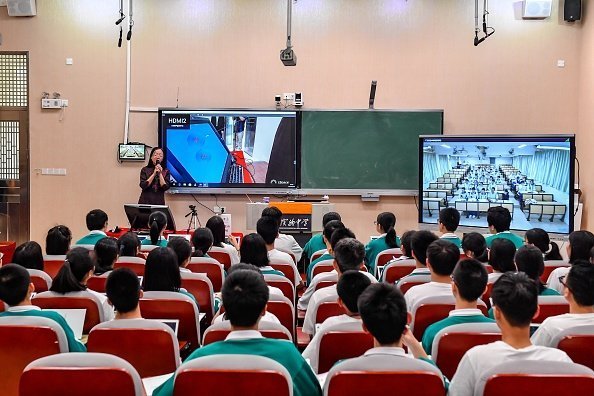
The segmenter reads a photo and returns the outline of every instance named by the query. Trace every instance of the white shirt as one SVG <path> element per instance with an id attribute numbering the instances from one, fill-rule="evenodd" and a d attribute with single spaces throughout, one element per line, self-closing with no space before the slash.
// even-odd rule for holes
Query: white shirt
<path id="1" fill-rule="evenodd" d="M 582 314 L 574 314 L 568 313 L 560 315 L 546 318 L 531 337 L 531 342 L 536 345 L 552 347 L 556 347 L 556 345 L 552 345 L 553 338 L 562 331 L 568 328 L 583 325 L 594 325 L 594 313 Z"/>
<path id="2" fill-rule="evenodd" d="M 11 306 L 6 309 L 7 312 L 23 312 L 33 310 L 37 311 L 41 311 L 42 310 L 40 307 L 32 305 L 25 305 L 23 306 Z"/>
<path id="3" fill-rule="evenodd" d="M 361 318 L 348 316 L 350 315 L 343 314 L 343 315 L 331 317 L 327 318 L 320 326 L 318 330 L 302 354 L 305 359 L 309 359 L 310 365 L 315 373 L 318 374 L 320 340 L 321 342 L 322 335 L 325 330 L 334 325 L 344 323 L 357 322 L 362 323 Z"/>
<path id="4" fill-rule="evenodd" d="M 488 274 L 488 282 L 486 283 L 495 283 L 503 274 L 504 273 L 494 272 Z"/>
<path id="5" fill-rule="evenodd" d="M 261 319 L 263 321 L 272 322 L 277 324 L 281 324 L 278 318 L 273 314 L 269 312 L 265 312 Z M 212 324 L 224 322 L 222 321 L 228 321 L 228 319 L 226 319 L 224 314 L 220 314 L 222 315 L 219 315 L 213 319 Z"/>
<path id="6" fill-rule="evenodd" d="M 307 310 L 311 296 L 314 294 L 316 286 L 321 282 L 326 281 L 338 282 L 338 274 L 336 270 L 331 271 L 318 274 L 313 278 L 306 290 L 300 299 L 299 299 L 297 307 L 301 310 Z M 377 282 L 376 278 L 368 272 L 362 272 L 371 280 L 372 284 Z"/>
<path id="7" fill-rule="evenodd" d="M 296 262 L 299 262 L 303 252 L 303 248 L 298 244 L 293 236 L 285 234 L 279 233 L 279 235 L 276 239 L 274 244 L 275 248 L 284 252 L 292 252 L 295 256 Z"/>
<path id="8" fill-rule="evenodd" d="M 559 281 L 559 277 L 564 276 L 565 276 L 569 273 L 570 267 L 559 267 L 552 271 L 547 281 L 548 287 L 557 291 L 561 294 L 563 293 L 563 286 Z"/>
<path id="9" fill-rule="evenodd" d="M 229 244 L 223 243 L 220 244 L 222 244 L 222 248 L 223 248 L 229 253 L 231 260 L 231 265 L 237 264 L 240 263 L 240 258 L 239 253 L 235 247 Z"/>
<path id="10" fill-rule="evenodd" d="M 315 333 L 315 317 L 317 308 L 321 302 L 329 300 L 333 298 L 337 301 L 338 297 L 336 285 L 332 285 L 318 290 L 314 292 L 310 299 L 307 310 L 305 316 L 302 331 L 307 334 L 312 335 Z"/>
<path id="11" fill-rule="evenodd" d="M 512 361 L 523 360 L 537 360 L 545 362 L 549 361 L 572 362 L 565 352 L 556 349 L 532 345 L 528 347 L 520 349 L 516 349 L 502 341 L 498 341 L 486 345 L 482 345 L 474 347 L 467 352 L 462 359 L 452 380 L 449 389 L 449 396 L 467 396 L 471 395 L 480 396 L 477 392 L 481 384 L 485 383 L 487 378 L 482 377 L 488 370 L 499 364 Z"/>
<path id="12" fill-rule="evenodd" d="M 237 330 L 229 333 L 225 339 L 225 341 L 230 340 L 241 340 L 250 339 L 263 338 L 262 334 L 259 331 L 255 330 Z"/>
<path id="13" fill-rule="evenodd" d="M 298 271 L 297 267 L 292 258 L 288 253 L 283 252 L 276 249 L 271 249 L 273 250 L 268 251 L 268 257 L 271 263 L 284 263 L 293 265 L 295 276 L 295 285 L 299 285 L 301 282 L 301 278 Z"/>
<path id="14" fill-rule="evenodd" d="M 452 288 L 451 283 L 441 283 L 432 281 L 427 283 L 415 286 L 409 289 L 404 295 L 408 312 L 413 313 L 415 312 L 419 301 L 421 299 L 428 296 L 449 296 L 453 297 Z"/>
<path id="15" fill-rule="evenodd" d="M 279 288 L 268 285 L 269 293 L 270 294 L 278 295 L 280 296 L 284 296 L 283 292 Z"/>

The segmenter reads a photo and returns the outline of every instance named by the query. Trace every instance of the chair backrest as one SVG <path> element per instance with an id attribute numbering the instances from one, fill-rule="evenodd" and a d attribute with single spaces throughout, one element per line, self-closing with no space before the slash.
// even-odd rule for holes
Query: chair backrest
<path id="1" fill-rule="evenodd" d="M 332 366 L 337 362 L 341 360 L 360 356 L 373 346 L 373 338 L 370 334 L 363 331 L 361 323 L 353 322 L 348 322 L 331 326 L 324 330 L 320 335 L 320 340 L 318 366 L 318 372 L 323 373 L 329 371 Z"/>
<path id="2" fill-rule="evenodd" d="M 484 294 L 483 294 L 481 298 L 490 308 L 491 303 L 490 302 L 490 298 L 492 291 L 494 283 L 494 282 L 490 283 L 487 283 L 486 290 Z"/>
<path id="3" fill-rule="evenodd" d="M 200 394 L 209 395 L 224 395 L 249 394 L 288 396 L 293 396 L 293 385 L 291 376 L 284 366 L 270 358 L 254 355 L 214 355 L 197 358 L 182 364 L 175 375 L 174 390 L 174 396 L 196 395 L 198 385 Z"/>
<path id="4" fill-rule="evenodd" d="M 339 305 L 337 301 L 326 301 L 319 304 L 316 312 L 315 319 L 316 324 L 324 322 L 327 318 L 345 314 L 345 310 Z"/>
<path id="5" fill-rule="evenodd" d="M 434 339 L 432 349 L 432 359 L 447 378 L 452 378 L 455 373 L 459 363 L 466 352 L 474 346 L 486 344 L 501 340 L 501 332 L 498 326 L 494 323 L 466 323 L 446 327 L 437 333 Z"/>
<path id="6" fill-rule="evenodd" d="M 68 352 L 68 344 L 66 336 L 62 328 L 53 320 L 48 318 L 32 316 L 18 316 L 8 317 L 0 317 L 0 395 L 18 395 L 19 380 L 24 368 L 31 362 L 41 357 L 49 355 Z"/>
<path id="7" fill-rule="evenodd" d="M 258 330 L 265 338 L 282 339 L 293 341 L 290 331 L 284 326 L 277 323 L 265 321 L 261 320 L 258 325 Z M 229 321 L 223 321 L 212 325 L 205 330 L 202 343 L 203 346 L 219 341 L 223 341 L 231 331 L 231 325 Z"/>
<path id="8" fill-rule="evenodd" d="M 544 263 L 544 270 L 540 277 L 541 281 L 546 283 L 547 282 L 550 275 L 554 270 L 560 267 L 568 267 L 572 266 L 566 261 L 560 260 L 545 260 Z"/>
<path id="9" fill-rule="evenodd" d="M 100 353 L 67 353 L 39 358 L 26 367 L 21 378 L 19 396 L 31 396 L 44 395 L 55 396 L 59 395 L 88 396 L 97 396 L 109 394 L 129 395 L 140 396 L 144 395 L 144 390 L 141 378 L 134 368 L 127 362 L 119 357 Z"/>
<path id="10" fill-rule="evenodd" d="M 73 292 L 66 294 L 61 294 L 51 291 L 35 294 L 32 300 L 32 304 L 44 309 L 85 309 L 86 311 L 83 329 L 83 334 L 88 334 L 93 327 L 101 322 L 105 321 L 104 313 L 101 302 L 98 297 L 87 291 Z"/>
<path id="11" fill-rule="evenodd" d="M 576 363 L 580 364 L 594 370 L 594 354 L 591 352 L 594 351 L 594 325 L 582 325 L 565 329 L 557 334 L 550 343 L 555 347 L 566 352 L 575 364 Z"/>
<path id="12" fill-rule="evenodd" d="M 316 291 L 323 288 L 330 287 L 337 284 L 337 281 L 331 280 L 327 280 L 325 281 L 321 281 L 317 283 L 315 287 L 315 291 Z"/>
<path id="13" fill-rule="evenodd" d="M 399 281 L 396 287 L 404 294 L 411 288 L 415 286 L 427 283 L 431 281 L 431 275 L 416 275 L 404 278 Z"/>
<path id="14" fill-rule="evenodd" d="M 449 296 L 430 296 L 422 297 L 417 303 L 416 308 L 412 313 L 413 320 L 410 326 L 413 333 L 417 339 L 421 339 L 426 328 L 433 323 L 445 318 L 449 315 L 449 312 L 455 308 L 455 299 L 453 295 Z"/>
<path id="15" fill-rule="evenodd" d="M 294 284 L 284 276 L 273 274 L 265 274 L 264 276 L 266 283 L 270 286 L 278 288 L 282 291 L 284 296 L 286 297 L 295 304 L 296 294 L 296 290 Z"/>
<path id="16" fill-rule="evenodd" d="M 144 276 L 145 268 L 145 264 L 146 260 L 142 259 L 143 258 L 128 256 L 119 257 L 114 265 L 114 269 L 121 268 L 127 268 L 133 271 L 136 275 L 140 276 Z"/>
<path id="17" fill-rule="evenodd" d="M 312 262 L 316 260 L 325 254 L 327 250 L 325 249 L 321 249 L 323 250 L 319 250 L 313 253 L 310 259 L 310 262 Z"/>
<path id="18" fill-rule="evenodd" d="M 66 255 L 62 256 L 50 256 L 48 257 L 44 256 L 44 271 L 53 279 L 57 274 L 61 268 L 64 263 Z"/>
<path id="19" fill-rule="evenodd" d="M 222 264 L 225 270 L 228 270 L 231 265 L 231 256 L 229 252 L 224 248 L 213 246 L 208 252 L 208 256 L 216 260 L 221 264 Z"/>
<path id="20" fill-rule="evenodd" d="M 294 264 L 284 263 L 270 263 L 270 266 L 276 270 L 280 271 L 281 272 L 293 283 L 295 282 L 296 276 L 296 268 Z"/>
<path id="21" fill-rule="evenodd" d="M 267 311 L 277 317 L 282 325 L 290 331 L 293 340 L 296 340 L 296 319 L 294 307 L 293 303 L 286 297 L 277 295 L 271 294 L 267 305 Z"/>
<path id="22" fill-rule="evenodd" d="M 169 326 L 161 322 L 143 319 L 124 319 L 101 323 L 93 328 L 88 337 L 87 348 L 89 352 L 97 352 L 115 355 L 127 361 L 137 370 L 141 377 L 148 377 L 161 375 L 174 372 L 180 364 L 178 342 L 174 332 Z"/>
<path id="23" fill-rule="evenodd" d="M 105 293 L 106 291 L 106 282 L 107 278 L 111 272 L 112 271 L 108 271 L 98 276 L 93 275 L 88 279 L 87 284 L 88 289 L 90 289 L 96 292 L 101 293 Z"/>
<path id="24" fill-rule="evenodd" d="M 206 275 L 193 273 L 181 272 L 181 286 L 196 298 L 200 312 L 206 313 L 206 320 L 210 323 L 214 315 L 214 293 L 212 283 Z"/>
<path id="25" fill-rule="evenodd" d="M 224 270 L 223 265 L 216 260 L 212 258 L 206 257 L 191 257 L 190 262 L 186 268 L 195 273 L 202 273 L 206 275 L 210 280 L 212 284 L 214 292 L 221 292 L 222 286 L 224 279 Z"/>
<path id="26" fill-rule="evenodd" d="M 140 248 L 141 252 L 150 252 L 155 249 L 161 246 L 157 245 L 152 245 L 148 244 L 150 245 L 141 245 Z"/>
<path id="27" fill-rule="evenodd" d="M 334 269 L 333 264 L 334 260 L 332 259 L 328 259 L 330 260 L 324 260 L 319 262 L 314 265 L 311 271 L 311 277 L 312 279 L 317 275 L 321 273 L 327 272 L 331 272 Z"/>
<path id="28" fill-rule="evenodd" d="M 71 249 L 76 248 L 83 248 L 88 250 L 89 251 L 93 251 L 95 246 L 95 244 L 76 244 L 71 246 Z"/>
<path id="29" fill-rule="evenodd" d="M 179 319 L 178 340 L 190 343 L 190 350 L 196 349 L 199 345 L 200 336 L 199 313 L 198 305 L 188 296 L 184 294 L 175 292 L 149 291 L 143 293 L 143 297 L 139 302 L 141 311 L 144 318 L 149 319 Z"/>
<path id="30" fill-rule="evenodd" d="M 547 318 L 551 316 L 555 316 L 567 313 L 569 313 L 569 305 L 567 301 L 563 296 L 538 296 L 539 314 L 531 321 L 534 323 L 541 323 Z"/>
<path id="31" fill-rule="evenodd" d="M 39 270 L 32 269 L 28 269 L 31 281 L 34 285 L 37 293 L 48 291 L 52 283 L 52 279 L 46 272 Z"/>
<path id="32" fill-rule="evenodd" d="M 413 259 L 402 260 L 394 261 L 386 265 L 383 270 L 381 278 L 382 281 L 387 283 L 394 284 L 398 280 L 411 273 L 416 267 L 416 261 Z"/>
<path id="33" fill-rule="evenodd" d="M 1 241 L 0 244 L 0 251 L 3 255 L 2 259 L 3 263 L 11 263 L 14 252 L 16 249 L 16 242 L 14 241 Z"/>
<path id="34" fill-rule="evenodd" d="M 401 252 L 400 248 L 392 248 L 381 251 L 377 256 L 376 256 L 374 265 L 376 269 L 379 266 L 385 266 L 389 261 L 399 257 L 402 256 L 402 252 Z M 376 276 L 376 274 L 373 275 Z"/>

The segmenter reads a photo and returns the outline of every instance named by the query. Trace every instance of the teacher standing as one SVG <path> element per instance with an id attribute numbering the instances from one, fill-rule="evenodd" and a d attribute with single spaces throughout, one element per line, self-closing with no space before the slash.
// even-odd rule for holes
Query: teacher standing
<path id="1" fill-rule="evenodd" d="M 140 187 L 142 190 L 138 203 L 140 204 L 159 205 L 165 205 L 164 192 L 170 187 L 169 182 L 169 171 L 162 166 L 163 156 L 163 150 L 159 147 L 154 147 L 151 151 L 147 166 L 143 167 L 140 173 Z"/>

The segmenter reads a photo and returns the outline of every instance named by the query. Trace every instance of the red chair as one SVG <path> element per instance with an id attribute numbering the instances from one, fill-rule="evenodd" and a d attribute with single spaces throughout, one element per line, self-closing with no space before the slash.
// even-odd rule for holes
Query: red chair
<path id="1" fill-rule="evenodd" d="M 36 294 L 31 303 L 43 309 L 85 309 L 86 313 L 83 328 L 83 333 L 88 334 L 93 327 L 106 320 L 104 314 L 101 302 L 95 295 L 87 291 L 74 292 L 66 294 L 61 294 L 49 291 Z"/>
<path id="2" fill-rule="evenodd" d="M 421 394 L 424 396 L 445 396 L 445 391 L 443 381 L 439 374 L 427 371 L 412 371 L 408 372 L 390 371 L 371 371 L 361 368 L 360 370 L 354 371 L 338 371 L 331 377 L 327 380 L 326 391 L 324 394 L 328 396 L 359 396 L 362 394 L 361 389 L 365 389 L 365 394 L 372 395 L 383 395 L 397 383 L 398 395 L 416 395 Z"/>
<path id="3" fill-rule="evenodd" d="M 214 315 L 214 293 L 212 284 L 206 275 L 193 273 L 181 272 L 181 286 L 194 296 L 199 306 L 201 312 L 206 314 L 206 320 L 209 324 Z"/>
<path id="4" fill-rule="evenodd" d="M 231 260 L 231 256 L 228 251 L 224 248 L 213 246 L 208 252 L 208 256 L 216 260 L 221 264 L 222 264 L 225 270 L 228 270 L 232 263 Z"/>
<path id="5" fill-rule="evenodd" d="M 345 314 L 345 310 L 339 305 L 337 301 L 326 301 L 319 304 L 316 312 L 315 321 L 316 324 L 320 324 L 330 317 L 339 316 Z"/>
<path id="6" fill-rule="evenodd" d="M 80 396 L 127 395 L 141 396 L 145 394 L 141 378 L 133 367 L 127 362 L 116 356 L 98 353 L 65 353 L 46 357 L 36 360 L 27 366 L 22 374 L 19 392 L 19 396 L 60 396 L 65 395 Z"/>
<path id="7" fill-rule="evenodd" d="M 31 269 L 28 270 L 30 277 L 31 283 L 33 283 L 37 293 L 48 291 L 51 286 L 52 282 L 52 278 L 48 274 L 43 271 Z"/>
<path id="8" fill-rule="evenodd" d="M 414 275 L 416 276 L 406 277 L 402 278 L 397 284 L 397 288 L 404 294 L 411 288 L 415 286 L 427 283 L 431 281 L 431 275 Z"/>
<path id="9" fill-rule="evenodd" d="M 54 255 L 52 256 L 44 256 L 44 271 L 53 279 L 57 274 L 61 268 L 64 263 L 66 256 L 64 255 Z"/>
<path id="10" fill-rule="evenodd" d="M 410 274 L 416 267 L 416 261 L 413 259 L 409 259 L 405 260 L 400 260 L 392 262 L 386 265 L 383 270 L 381 278 L 382 281 L 387 283 L 394 284 L 398 280 Z"/>
<path id="11" fill-rule="evenodd" d="M 318 372 L 323 373 L 329 371 L 332 366 L 338 361 L 363 355 L 365 352 L 373 347 L 373 337 L 368 333 L 362 331 L 360 323 L 343 323 L 329 327 L 321 336 L 319 351 Z M 353 330 L 352 326 L 348 327 L 344 325 L 354 325 L 359 327 L 358 331 Z"/>
<path id="12" fill-rule="evenodd" d="M 14 241 L 4 241 L 0 242 L 0 253 L 3 253 L 2 261 L 4 264 L 12 262 L 12 258 L 15 250 L 16 250 L 16 242 Z"/>
<path id="13" fill-rule="evenodd" d="M 138 372 L 141 377 L 151 377 L 174 372 L 180 364 L 178 341 L 172 329 L 166 324 L 152 320 L 140 319 L 124 319 L 115 321 L 105 322 L 94 327 L 89 334 L 87 345 L 88 352 L 97 352 L 115 355 L 129 362 Z"/>
<path id="14" fill-rule="evenodd" d="M 315 291 L 326 287 L 330 287 L 336 285 L 337 283 L 337 281 L 333 281 L 329 280 L 327 281 L 321 281 L 317 283 L 315 287 Z"/>
<path id="15" fill-rule="evenodd" d="M 323 250 L 319 250 L 313 253 L 310 259 L 310 263 L 316 260 L 325 254 L 328 251 L 325 249 L 321 249 Z"/>
<path id="16" fill-rule="evenodd" d="M 294 305 L 289 299 L 285 297 L 272 294 L 269 296 L 269 300 L 267 306 L 267 311 L 276 316 L 279 320 L 281 324 L 287 328 L 290 332 L 293 340 L 296 340 L 296 325 Z"/>
<path id="17" fill-rule="evenodd" d="M 400 248 L 390 248 L 392 249 L 387 249 L 381 252 L 377 255 L 375 259 L 375 263 L 367 263 L 372 270 L 375 269 L 375 271 L 372 271 L 374 276 L 378 278 L 378 268 L 383 267 L 390 261 L 402 256 L 402 252 L 401 252 Z"/>
<path id="18" fill-rule="evenodd" d="M 580 364 L 594 370 L 594 325 L 582 325 L 563 330 L 555 336 L 551 343 L 553 347 L 555 347 L 566 352 L 575 364 L 576 363 Z"/>
<path id="19" fill-rule="evenodd" d="M 138 276 L 144 276 L 145 268 L 145 264 L 146 260 L 142 258 L 138 257 L 126 256 L 120 256 L 114 265 L 114 269 L 121 268 L 128 268 L 134 272 Z"/>
<path id="20" fill-rule="evenodd" d="M 231 325 L 229 321 L 223 321 L 212 325 L 204 332 L 202 344 L 204 346 L 219 341 L 223 341 L 232 330 Z M 258 331 L 266 338 L 281 339 L 293 341 L 291 334 L 284 326 L 276 323 L 264 321 L 260 321 L 258 325 Z"/>
<path id="21" fill-rule="evenodd" d="M 195 273 L 202 273 L 206 275 L 210 280 L 212 284 L 214 292 L 220 292 L 222 288 L 222 284 L 224 279 L 224 270 L 222 265 L 216 260 L 211 258 L 205 257 L 191 257 L 190 262 L 186 268 Z"/>
<path id="22" fill-rule="evenodd" d="M 486 291 L 485 292 L 482 296 L 481 298 L 489 307 L 491 306 L 490 299 L 494 283 L 488 283 L 486 287 Z"/>
<path id="23" fill-rule="evenodd" d="M 294 303 L 295 303 L 296 299 L 296 292 L 294 284 L 284 276 L 273 274 L 265 274 L 264 277 L 266 282 L 269 286 L 278 288 L 282 291 L 284 296 Z"/>
<path id="24" fill-rule="evenodd" d="M 541 274 L 540 278 L 543 282 L 547 282 L 550 275 L 555 269 L 562 267 L 569 267 L 571 266 L 568 262 L 560 260 L 545 260 L 544 263 L 544 270 L 543 274 Z"/>
<path id="25" fill-rule="evenodd" d="M 329 259 L 331 260 L 324 260 L 317 263 L 316 263 L 312 269 L 311 273 L 311 277 L 312 279 L 317 275 L 321 273 L 325 273 L 330 272 L 334 270 L 333 263 L 334 259 Z"/>
<path id="26" fill-rule="evenodd" d="M 297 269 L 295 265 L 294 264 L 282 263 L 271 263 L 270 265 L 272 268 L 281 272 L 292 282 L 295 284 L 295 281 L 298 277 Z"/>
<path id="27" fill-rule="evenodd" d="M 108 271 L 108 272 L 102 274 L 98 276 L 93 275 L 88 279 L 87 284 L 88 289 L 92 290 L 99 293 L 105 293 L 106 291 L 106 282 L 107 278 L 111 272 L 112 271 Z"/>
<path id="28" fill-rule="evenodd" d="M 539 314 L 531 321 L 534 323 L 541 323 L 547 318 L 551 316 L 555 316 L 567 313 L 569 313 L 569 305 L 563 296 L 538 296 Z"/>

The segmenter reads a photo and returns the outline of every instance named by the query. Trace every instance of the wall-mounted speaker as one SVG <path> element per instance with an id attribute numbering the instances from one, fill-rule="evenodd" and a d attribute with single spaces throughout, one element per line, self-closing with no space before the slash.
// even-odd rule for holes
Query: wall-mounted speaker
<path id="1" fill-rule="evenodd" d="M 552 4 L 552 0 L 524 0 L 524 4 L 522 17 L 526 19 L 542 19 L 547 18 L 551 16 Z"/>
<path id="2" fill-rule="evenodd" d="M 36 16 L 36 0 L 7 0 L 8 16 Z"/>
<path id="3" fill-rule="evenodd" d="M 564 20 L 570 22 L 574 22 L 581 19 L 581 0 L 565 0 L 564 9 Z"/>

